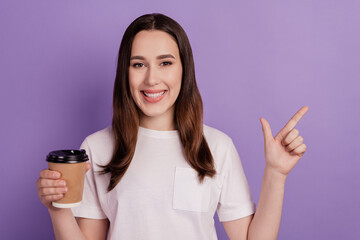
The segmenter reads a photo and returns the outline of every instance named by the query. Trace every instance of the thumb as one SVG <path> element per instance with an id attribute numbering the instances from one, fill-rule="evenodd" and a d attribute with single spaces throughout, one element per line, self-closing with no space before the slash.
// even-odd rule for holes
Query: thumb
<path id="1" fill-rule="evenodd" d="M 86 169 L 85 167 L 87 173 L 88 169 L 89 171 L 91 167 L 90 163 L 86 163 Z"/>
<path id="2" fill-rule="evenodd" d="M 261 126 L 262 124 L 262 129 L 264 137 L 264 142 L 267 142 L 273 139 L 273 134 L 272 136 L 271 128 L 269 124 L 266 119 L 262 118 L 260 118 Z"/>

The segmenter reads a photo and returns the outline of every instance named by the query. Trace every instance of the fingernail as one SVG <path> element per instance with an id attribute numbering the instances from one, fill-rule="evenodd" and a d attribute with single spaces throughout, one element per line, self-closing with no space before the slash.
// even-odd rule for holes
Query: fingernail
<path id="1" fill-rule="evenodd" d="M 66 182 L 65 181 L 61 181 L 60 184 L 60 186 L 65 186 L 66 184 Z"/>
<path id="2" fill-rule="evenodd" d="M 60 174 L 58 173 L 54 173 L 54 177 L 56 178 L 60 178 Z"/>
<path id="3" fill-rule="evenodd" d="M 61 188 L 61 192 L 66 193 L 67 192 L 67 188 L 63 188 L 62 190 Z"/>

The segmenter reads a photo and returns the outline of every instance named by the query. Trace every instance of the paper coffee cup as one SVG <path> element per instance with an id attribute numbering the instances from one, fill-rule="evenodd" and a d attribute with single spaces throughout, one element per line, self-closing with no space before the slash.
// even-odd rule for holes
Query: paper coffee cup
<path id="1" fill-rule="evenodd" d="M 88 157 L 85 150 L 57 150 L 49 153 L 46 159 L 48 166 L 49 170 L 61 172 L 61 179 L 66 181 L 66 185 L 68 189 L 63 198 L 59 200 L 52 203 L 53 207 L 64 208 L 70 208 L 75 207 L 80 205 L 82 200 L 84 184 L 84 180 L 86 171 L 86 161 L 88 161 Z"/>

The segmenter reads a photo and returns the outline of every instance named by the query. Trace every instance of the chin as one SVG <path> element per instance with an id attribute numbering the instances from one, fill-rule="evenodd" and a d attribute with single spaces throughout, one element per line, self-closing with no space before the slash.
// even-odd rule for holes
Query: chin
<path id="1" fill-rule="evenodd" d="M 152 110 L 148 109 L 140 109 L 143 114 L 148 117 L 158 117 L 164 115 L 168 112 L 169 112 L 170 109 L 150 109 Z"/>
<path id="2" fill-rule="evenodd" d="M 148 117 L 156 117 L 164 113 L 164 111 L 154 110 L 144 109 L 140 109 L 143 114 Z"/>

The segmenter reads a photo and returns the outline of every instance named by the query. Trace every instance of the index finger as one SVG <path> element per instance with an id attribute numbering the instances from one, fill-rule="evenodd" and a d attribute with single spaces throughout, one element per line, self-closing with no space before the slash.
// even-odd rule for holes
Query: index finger
<path id="1" fill-rule="evenodd" d="M 45 169 L 41 171 L 40 174 L 40 178 L 51 179 L 57 179 L 61 177 L 61 176 L 60 172 L 56 171 L 48 170 L 49 169 Z"/>
<path id="2" fill-rule="evenodd" d="M 281 141 L 282 140 L 286 137 L 286 136 L 296 125 L 309 109 L 309 107 L 308 106 L 304 106 L 299 110 L 295 113 L 295 114 L 287 123 L 279 132 L 275 137 L 276 138 Z"/>

